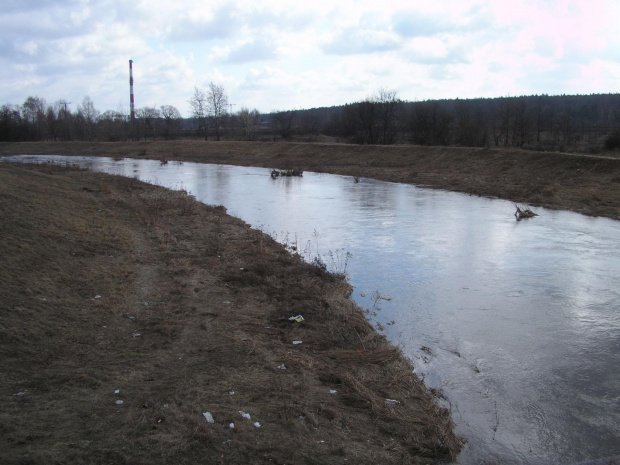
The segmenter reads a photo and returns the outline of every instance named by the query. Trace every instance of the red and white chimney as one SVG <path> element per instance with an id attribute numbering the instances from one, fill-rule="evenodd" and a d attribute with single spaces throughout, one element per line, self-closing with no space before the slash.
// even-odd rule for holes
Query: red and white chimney
<path id="1" fill-rule="evenodd" d="M 129 81 L 130 85 L 130 103 L 131 121 L 133 122 L 135 119 L 135 108 L 134 101 L 133 82 L 132 65 L 133 61 L 129 59 L 129 67 L 130 77 Z"/>

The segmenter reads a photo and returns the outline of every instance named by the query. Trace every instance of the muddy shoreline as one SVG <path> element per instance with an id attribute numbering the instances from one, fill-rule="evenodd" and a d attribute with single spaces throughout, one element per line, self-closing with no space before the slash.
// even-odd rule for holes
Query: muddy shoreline
<path id="1" fill-rule="evenodd" d="M 521 204 L 574 211 L 588 215 L 620 219 L 620 157 L 616 154 L 597 156 L 528 151 L 516 149 L 401 146 L 365 146 L 342 144 L 330 144 L 270 142 L 192 141 L 187 140 L 106 143 L 72 142 L 0 143 L 0 155 L 27 154 L 49 154 L 149 158 L 311 171 L 374 178 L 387 181 L 401 182 L 483 196 L 501 198 Z"/>

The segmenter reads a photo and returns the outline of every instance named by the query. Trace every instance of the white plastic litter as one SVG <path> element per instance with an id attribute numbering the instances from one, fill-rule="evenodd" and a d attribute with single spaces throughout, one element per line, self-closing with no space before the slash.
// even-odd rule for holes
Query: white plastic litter
<path id="1" fill-rule="evenodd" d="M 101 295 L 97 295 L 93 298 L 96 299 L 100 299 L 101 297 Z"/>
<path id="2" fill-rule="evenodd" d="M 204 412 L 203 415 L 208 423 L 215 423 L 215 421 L 211 413 L 209 412 Z"/>
<path id="3" fill-rule="evenodd" d="M 294 341 L 292 341 L 292 344 L 297 345 L 302 344 L 302 341 L 298 340 Z"/>
<path id="4" fill-rule="evenodd" d="M 279 366 L 278 365 L 277 369 L 284 370 L 286 370 L 286 366 L 283 364 Z"/>
<path id="5" fill-rule="evenodd" d="M 301 314 L 300 315 L 294 316 L 289 317 L 289 320 L 292 321 L 301 322 L 305 320 Z"/>
<path id="6" fill-rule="evenodd" d="M 132 333 L 132 337 L 134 338 L 139 337 L 142 335 L 139 333 Z"/>
<path id="7" fill-rule="evenodd" d="M 117 405 L 122 405 L 124 403 L 123 400 L 116 400 L 115 403 Z"/>
<path id="8" fill-rule="evenodd" d="M 386 399 L 386 403 L 389 404 L 393 405 L 398 404 L 400 404 L 401 403 L 397 400 L 391 399 Z"/>
<path id="9" fill-rule="evenodd" d="M 120 389 L 116 389 L 114 392 L 115 395 L 118 395 L 120 393 Z"/>
<path id="10" fill-rule="evenodd" d="M 235 396 L 235 391 L 231 391 L 233 390 L 229 391 L 229 395 L 233 396 L 234 394 Z"/>
<path id="11" fill-rule="evenodd" d="M 255 422 L 254 425 L 255 427 L 260 428 L 261 426 L 262 425 L 258 422 Z"/>
<path id="12" fill-rule="evenodd" d="M 234 423 L 230 423 L 229 425 L 229 429 L 234 429 L 235 427 Z"/>
<path id="13" fill-rule="evenodd" d="M 332 395 L 333 395 L 337 394 L 337 390 L 333 390 L 333 389 L 328 392 Z"/>
<path id="14" fill-rule="evenodd" d="M 248 420 L 251 420 L 251 415 L 248 413 L 241 411 L 239 411 L 240 415 L 244 418 Z"/>

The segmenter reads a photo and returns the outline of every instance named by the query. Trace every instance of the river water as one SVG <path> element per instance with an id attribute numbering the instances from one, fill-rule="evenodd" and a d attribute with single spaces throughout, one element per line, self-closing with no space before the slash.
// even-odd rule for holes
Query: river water
<path id="1" fill-rule="evenodd" d="M 513 463 L 539 464 L 576 462 L 620 454 L 620 222 L 603 218 L 592 218 L 570 212 L 534 209 L 541 216 L 517 222 L 513 216 L 514 206 L 510 202 L 369 179 L 307 173 L 301 178 L 271 178 L 267 169 L 241 167 L 126 159 L 118 162 L 108 158 L 22 157 L 23 161 L 47 161 L 76 163 L 94 170 L 135 177 L 148 182 L 187 191 L 205 203 L 226 206 L 229 212 L 310 257 L 319 255 L 332 271 L 347 271 L 357 304 L 370 311 L 370 318 L 411 359 L 427 385 L 443 392 L 445 405 L 451 409 L 458 433 L 468 441 L 458 459 L 458 464 Z"/>

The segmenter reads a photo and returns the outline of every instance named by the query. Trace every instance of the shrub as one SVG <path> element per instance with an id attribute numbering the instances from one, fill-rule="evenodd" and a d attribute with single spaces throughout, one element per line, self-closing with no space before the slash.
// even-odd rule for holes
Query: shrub
<path id="1" fill-rule="evenodd" d="M 604 146 L 606 150 L 611 150 L 620 149 L 620 133 L 616 133 L 611 135 L 605 140 Z"/>

